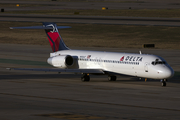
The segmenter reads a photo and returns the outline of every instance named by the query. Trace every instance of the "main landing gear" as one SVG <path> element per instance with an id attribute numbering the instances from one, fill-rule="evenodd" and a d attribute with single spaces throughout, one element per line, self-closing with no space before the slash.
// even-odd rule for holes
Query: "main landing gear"
<path id="1" fill-rule="evenodd" d="M 85 82 L 86 81 L 90 81 L 90 77 L 89 74 L 83 74 L 82 78 L 81 76 L 81 81 Z"/>
<path id="2" fill-rule="evenodd" d="M 118 77 L 114 76 L 108 76 L 108 80 L 111 81 L 116 81 L 116 78 Z"/>
<path id="3" fill-rule="evenodd" d="M 90 81 L 90 77 L 89 74 L 83 74 L 81 78 L 81 81 L 85 82 L 86 81 Z M 111 81 L 116 81 L 117 77 L 115 76 L 108 76 L 108 80 Z"/>
<path id="4" fill-rule="evenodd" d="M 161 79 L 162 85 L 163 87 L 167 85 L 166 84 L 167 79 L 163 79 L 162 81 Z"/>

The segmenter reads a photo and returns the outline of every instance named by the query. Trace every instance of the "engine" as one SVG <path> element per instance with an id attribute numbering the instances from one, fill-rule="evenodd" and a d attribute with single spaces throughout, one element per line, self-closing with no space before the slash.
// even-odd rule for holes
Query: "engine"
<path id="1" fill-rule="evenodd" d="M 74 65 L 74 58 L 72 56 L 68 55 L 59 55 L 61 56 L 57 56 L 48 58 L 47 62 L 51 65 L 55 66 L 53 67 L 64 68 L 68 68 Z"/>

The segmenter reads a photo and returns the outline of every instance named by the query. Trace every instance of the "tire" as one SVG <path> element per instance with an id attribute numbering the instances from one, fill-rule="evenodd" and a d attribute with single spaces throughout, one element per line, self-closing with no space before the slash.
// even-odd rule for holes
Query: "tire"
<path id="1" fill-rule="evenodd" d="M 166 82 L 164 81 L 162 81 L 162 86 L 165 87 L 166 86 Z"/>
<path id="2" fill-rule="evenodd" d="M 90 76 L 88 75 L 84 75 L 81 77 L 81 81 L 85 82 L 86 81 L 90 81 Z"/>
<path id="3" fill-rule="evenodd" d="M 108 76 L 108 80 L 111 81 L 116 81 L 116 76 Z"/>
<path id="4" fill-rule="evenodd" d="M 85 81 L 90 81 L 90 76 L 87 75 L 85 78 Z"/>

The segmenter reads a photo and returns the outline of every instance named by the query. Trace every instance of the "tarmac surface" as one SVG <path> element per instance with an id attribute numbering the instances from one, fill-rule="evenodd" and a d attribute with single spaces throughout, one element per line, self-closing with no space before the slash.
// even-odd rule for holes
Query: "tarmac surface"
<path id="1" fill-rule="evenodd" d="M 0 73 L 0 119 L 3 120 L 38 120 L 60 119 L 65 120 L 96 119 L 118 120 L 153 120 L 180 120 L 180 95 L 179 97 L 180 90 L 180 83 L 179 79 L 180 77 L 179 70 L 180 62 L 179 50 L 170 50 L 148 49 L 141 49 L 142 53 L 148 53 L 162 56 L 173 68 L 177 73 L 173 78 L 169 80 L 166 87 L 161 87 L 159 80 L 149 80 L 146 82 L 142 79 L 140 80 L 133 77 L 127 77 L 119 76 L 116 82 L 109 82 L 106 76 L 95 76 L 91 75 L 91 82 L 81 82 L 80 79 L 81 75 L 62 73 L 61 74 L 48 72 L 22 71 L 11 71 L 4 69 L 8 67 L 16 67 L 20 68 L 24 67 L 29 68 L 50 68 L 52 67 L 45 63 L 51 51 L 50 46 L 30 45 L 4 44 L 0 44 Z M 129 52 L 137 52 L 140 50 L 134 49 L 92 48 L 82 48 L 81 49 L 106 51 Z M 77 48 L 72 48 L 73 49 L 79 49 Z"/>
<path id="2" fill-rule="evenodd" d="M 109 82 L 106 76 L 97 76 L 91 75 L 91 79 L 90 82 L 81 82 L 80 79 L 81 75 L 77 74 L 58 73 L 29 71 L 10 71 L 5 69 L 14 67 L 19 68 L 52 68 L 46 62 L 47 59 L 51 50 L 50 46 L 32 45 L 4 44 L 0 44 L 0 119 L 3 120 L 50 120 L 48 119 L 55 120 L 59 119 L 62 120 L 99 119 L 112 120 L 180 120 L 180 64 L 180 50 L 174 50 L 146 49 L 141 49 L 142 53 L 155 54 L 164 58 L 175 71 L 175 76 L 169 80 L 166 87 L 161 87 L 161 84 L 159 80 L 149 80 L 145 83 L 144 79 L 139 80 L 138 78 L 130 77 L 118 76 L 117 81 L 113 82 Z M 179 25 L 179 20 L 177 19 L 159 20 L 159 18 L 151 18 L 151 20 L 144 20 L 150 18 L 122 18 L 104 17 L 87 18 L 87 16 L 80 17 L 78 16 L 56 16 L 26 15 L 12 15 L 2 13 L 4 14 L 0 14 L 0 21 L 23 21 L 44 22 L 54 22 L 79 23 L 112 24 L 160 25 Z M 179 1 L 175 0 L 167 1 L 169 0 L 147 0 L 143 3 L 112 3 L 106 2 L 102 3 L 80 2 L 62 2 L 56 6 L 57 2 L 39 2 L 39 4 L 45 4 L 44 6 L 33 7 L 33 9 L 78 9 L 76 8 L 85 9 L 101 9 L 102 7 L 107 7 L 110 9 L 129 9 L 130 6 L 133 9 L 152 9 L 179 8 Z M 81 49 L 92 50 L 124 52 L 138 53 L 139 49 L 95 48 L 72 48 L 73 49 Z M 8 0 L 4 1 L 0 0 L 1 3 L 15 3 L 38 4 L 37 2 L 19 1 Z M 31 10 L 32 7 L 23 8 L 11 7 L 7 7 L 4 9 L 9 11 L 18 10 Z M 112 20 L 105 20 L 110 18 Z"/>
<path id="3" fill-rule="evenodd" d="M 29 22 L 47 22 L 66 23 L 71 23 L 90 24 L 104 24 L 123 25 L 135 25 L 159 26 L 167 26 L 176 27 L 180 27 L 180 19 L 178 18 L 162 18 L 144 17 L 129 17 L 111 16 L 89 16 L 71 15 L 40 15 L 22 14 L 0 14 L 0 21 L 10 21 Z"/>

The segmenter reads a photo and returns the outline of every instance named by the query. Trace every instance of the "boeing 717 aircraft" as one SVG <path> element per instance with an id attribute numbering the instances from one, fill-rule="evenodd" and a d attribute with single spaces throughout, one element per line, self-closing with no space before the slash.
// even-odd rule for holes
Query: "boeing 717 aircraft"
<path id="1" fill-rule="evenodd" d="M 69 28 L 69 26 L 58 26 L 54 23 L 50 23 L 44 22 L 42 26 L 20 27 L 11 27 L 11 29 L 44 29 L 46 33 L 51 46 L 53 52 L 49 54 L 51 55 L 50 56 L 47 60 L 48 63 L 56 68 L 41 69 L 33 68 L 35 69 L 29 68 L 10 68 L 8 69 L 21 70 L 46 71 L 63 72 L 77 73 L 81 73 L 83 74 L 81 78 L 82 81 L 89 81 L 90 79 L 90 74 L 102 75 L 107 75 L 109 81 L 116 81 L 116 75 L 125 75 L 148 79 L 158 79 L 162 81 L 162 86 L 166 86 L 166 81 L 174 75 L 174 71 L 173 70 L 164 59 L 160 57 L 155 55 L 141 54 L 128 53 L 106 52 L 93 51 L 79 50 L 73 50 L 67 47 L 64 43 L 58 31 L 58 29 L 67 28 Z"/>

